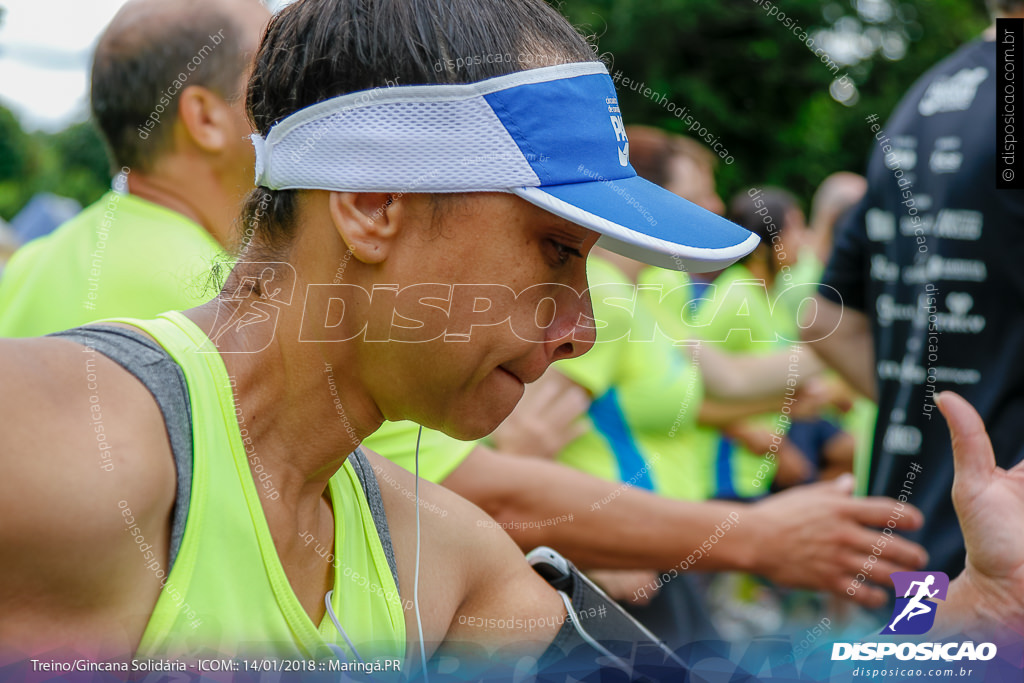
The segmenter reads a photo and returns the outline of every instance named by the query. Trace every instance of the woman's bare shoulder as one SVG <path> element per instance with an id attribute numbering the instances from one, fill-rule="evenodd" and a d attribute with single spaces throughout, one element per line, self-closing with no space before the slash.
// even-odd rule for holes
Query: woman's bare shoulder
<path id="1" fill-rule="evenodd" d="M 0 412 L 4 417 L 0 438 L 0 516 L 7 521 L 0 532 L 0 544 L 18 546 L 32 564 L 53 552 L 102 553 L 106 544 L 118 542 L 124 535 L 123 507 L 129 506 L 141 521 L 166 519 L 174 499 L 176 483 L 174 464 L 160 409 L 147 389 L 134 377 L 104 355 L 63 339 L 0 339 Z"/>

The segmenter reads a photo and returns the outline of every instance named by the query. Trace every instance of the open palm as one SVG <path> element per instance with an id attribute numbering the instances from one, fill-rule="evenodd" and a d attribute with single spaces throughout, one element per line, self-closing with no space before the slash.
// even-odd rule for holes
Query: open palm
<path id="1" fill-rule="evenodd" d="M 979 612 L 990 615 L 1016 630 L 1024 632 L 1024 476 L 1024 463 L 1020 463 L 1008 471 L 996 465 L 993 449 L 980 416 L 966 400 L 951 392 L 943 392 L 936 400 L 950 427 L 955 465 L 955 474 L 952 496 L 964 537 L 967 553 L 967 565 L 962 578 L 970 582 L 980 601 Z"/>

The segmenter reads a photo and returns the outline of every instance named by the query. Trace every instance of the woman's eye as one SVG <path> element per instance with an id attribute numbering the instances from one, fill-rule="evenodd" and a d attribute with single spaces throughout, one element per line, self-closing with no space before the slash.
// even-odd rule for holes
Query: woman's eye
<path id="1" fill-rule="evenodd" d="M 576 249 L 568 246 L 556 240 L 551 240 L 550 242 L 554 247 L 557 261 L 559 265 L 566 265 L 572 256 L 582 258 L 582 254 Z"/>

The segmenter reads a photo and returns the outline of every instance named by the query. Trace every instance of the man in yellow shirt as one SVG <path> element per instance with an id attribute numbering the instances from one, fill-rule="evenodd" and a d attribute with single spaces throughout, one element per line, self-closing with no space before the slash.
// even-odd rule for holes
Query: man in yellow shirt
<path id="1" fill-rule="evenodd" d="M 108 145 L 116 175 L 113 189 L 50 235 L 29 243 L 13 256 L 0 279 L 0 337 L 36 336 L 113 316 L 145 316 L 171 309 L 188 308 L 210 299 L 218 290 L 207 281 L 210 268 L 232 244 L 233 224 L 244 196 L 252 187 L 253 152 L 243 102 L 248 65 L 270 13 L 256 0 L 218 0 L 214 2 L 132 3 L 119 13 L 97 45 L 91 76 L 91 109 Z"/>

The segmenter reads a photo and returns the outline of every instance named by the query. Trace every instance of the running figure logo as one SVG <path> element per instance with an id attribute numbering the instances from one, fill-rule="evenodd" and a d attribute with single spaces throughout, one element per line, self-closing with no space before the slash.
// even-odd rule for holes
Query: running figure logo
<path id="1" fill-rule="evenodd" d="M 897 597 L 891 620 L 880 634 L 922 635 L 932 628 L 938 604 L 932 600 L 945 600 L 950 580 L 944 572 L 893 572 L 891 576 L 895 587 Z"/>

